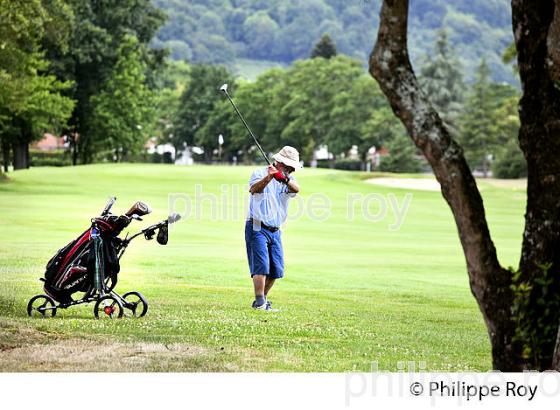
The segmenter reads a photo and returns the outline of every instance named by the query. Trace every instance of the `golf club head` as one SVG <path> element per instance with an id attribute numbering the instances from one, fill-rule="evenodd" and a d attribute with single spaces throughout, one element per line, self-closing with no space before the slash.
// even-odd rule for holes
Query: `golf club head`
<path id="1" fill-rule="evenodd" d="M 169 215 L 168 219 L 168 223 L 171 224 L 172 224 L 180 220 L 181 219 L 181 215 L 177 213 L 172 213 L 174 214 Z"/>
<path id="2" fill-rule="evenodd" d="M 156 238 L 157 242 L 161 245 L 166 245 L 168 242 L 168 225 L 163 225 L 158 231 L 157 237 Z"/>
<path id="3" fill-rule="evenodd" d="M 220 88 L 220 92 L 221 91 L 225 93 L 227 93 L 228 88 L 228 84 L 227 83 L 223 84 Z"/>
<path id="4" fill-rule="evenodd" d="M 147 203 L 140 201 L 138 201 L 127 211 L 125 215 L 129 217 L 136 215 L 140 217 L 148 214 L 152 212 L 151 208 L 150 207 Z"/>

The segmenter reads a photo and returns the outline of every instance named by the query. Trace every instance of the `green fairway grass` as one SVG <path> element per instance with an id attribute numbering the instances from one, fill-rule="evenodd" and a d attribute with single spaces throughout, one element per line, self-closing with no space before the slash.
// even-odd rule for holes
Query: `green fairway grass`
<path id="1" fill-rule="evenodd" d="M 487 370 L 491 368 L 490 347 L 482 317 L 470 291 L 464 258 L 450 210 L 439 192 L 417 191 L 378 186 L 364 182 L 365 174 L 330 170 L 306 169 L 296 172 L 304 202 L 320 193 L 329 196 L 331 215 L 321 222 L 307 215 L 288 221 L 283 233 L 287 276 L 277 284 L 269 296 L 280 313 L 269 313 L 251 310 L 252 288 L 245 257 L 243 201 L 252 167 L 200 166 L 187 167 L 141 164 L 111 164 L 61 168 L 36 168 L 11 173 L 9 182 L 0 182 L 0 370 L 23 370 L 230 371 L 368 371 L 375 361 L 379 369 L 397 371 L 400 362 L 412 362 L 431 371 Z M 188 195 L 194 199 L 197 183 L 203 194 L 215 194 L 220 215 L 211 215 L 211 198 L 207 195 L 200 204 L 198 216 L 194 213 L 171 228 L 167 247 L 139 237 L 123 256 L 117 291 L 139 290 L 151 304 L 146 318 L 103 321 L 94 320 L 92 304 L 59 311 L 54 319 L 28 319 L 25 304 L 34 294 L 42 293 L 40 278 L 51 255 L 90 226 L 88 221 L 99 213 L 110 195 L 119 197 L 113 211 L 125 212 L 135 200 L 146 200 L 155 211 L 142 222 L 132 221 L 130 232 L 167 217 L 169 193 Z M 524 189 L 479 182 L 494 242 L 503 266 L 516 265 L 519 257 L 526 195 Z M 390 212 L 378 222 L 363 219 L 356 204 L 353 221 L 347 219 L 347 194 L 393 194 L 400 204 L 409 191 L 413 196 L 406 216 L 399 230 L 388 229 L 395 220 Z M 371 214 L 376 214 L 376 201 L 371 202 Z M 231 191 L 238 188 L 240 195 L 232 199 Z M 300 202 L 292 202 L 292 212 Z"/>

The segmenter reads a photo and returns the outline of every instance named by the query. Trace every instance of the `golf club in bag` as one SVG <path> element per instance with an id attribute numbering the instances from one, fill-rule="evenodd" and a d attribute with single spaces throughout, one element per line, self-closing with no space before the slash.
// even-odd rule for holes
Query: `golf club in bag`
<path id="1" fill-rule="evenodd" d="M 232 99 L 228 92 L 228 84 L 223 84 L 219 90 L 223 92 L 230 102 L 238 116 L 253 139 L 256 145 L 262 156 L 269 166 L 272 164 L 268 157 L 262 148 L 257 139 Z M 287 183 L 289 179 L 287 175 L 279 171 L 273 177 L 280 182 Z"/>
<path id="2" fill-rule="evenodd" d="M 94 317 L 99 318 L 121 318 L 127 308 L 134 317 L 143 317 L 148 311 L 148 302 L 139 292 L 134 291 L 119 295 L 114 291 L 120 269 L 120 260 L 131 241 L 142 234 L 149 241 L 157 234 L 157 242 L 163 245 L 168 243 L 168 225 L 179 220 L 181 215 L 174 214 L 165 220 L 150 226 L 131 236 L 122 239 L 117 236 L 134 220 L 142 221 L 142 216 L 152 213 L 150 207 L 144 202 L 138 201 L 122 216 L 113 215 L 110 211 L 117 198 L 112 197 L 99 216 L 91 220 L 91 226 L 76 239 L 57 252 L 47 264 L 44 277 L 39 280 L 44 282 L 44 294 L 34 296 L 28 303 L 27 312 L 29 316 L 54 317 L 59 308 L 63 309 L 80 304 L 94 302 Z M 84 292 L 83 296 L 75 300 L 71 296 L 78 292 Z"/>

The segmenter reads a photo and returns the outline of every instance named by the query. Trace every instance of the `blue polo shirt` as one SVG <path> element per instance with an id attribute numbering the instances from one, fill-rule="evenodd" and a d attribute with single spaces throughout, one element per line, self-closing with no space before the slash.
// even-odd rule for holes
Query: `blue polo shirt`
<path id="1" fill-rule="evenodd" d="M 286 220 L 288 212 L 288 200 L 297 194 L 289 192 L 287 185 L 276 180 L 272 179 L 267 185 L 262 193 L 254 194 L 250 195 L 250 199 L 248 219 L 252 218 L 258 220 L 271 227 L 280 227 Z M 263 179 L 268 173 L 267 168 L 262 168 L 253 172 L 249 181 L 249 187 Z"/>

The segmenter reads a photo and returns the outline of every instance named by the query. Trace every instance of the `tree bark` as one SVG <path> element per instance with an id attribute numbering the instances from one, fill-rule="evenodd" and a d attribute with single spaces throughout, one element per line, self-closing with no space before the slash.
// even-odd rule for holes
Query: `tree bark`
<path id="1" fill-rule="evenodd" d="M 554 8 L 553 21 L 549 26 L 547 38 L 547 44 L 548 56 L 552 64 L 547 65 L 550 77 L 553 81 L 560 81 L 560 0 L 555 0 Z M 512 9 L 519 6 L 512 1 Z"/>
<path id="2" fill-rule="evenodd" d="M 30 164 L 31 164 L 29 148 L 29 143 L 27 143 L 23 148 L 24 152 L 25 162 L 25 168 L 28 169 L 30 168 Z"/>
<path id="3" fill-rule="evenodd" d="M 520 121 L 519 142 L 528 164 L 527 202 L 520 268 L 523 280 L 529 282 L 542 275 L 542 264 L 552 264 L 549 273 L 555 280 L 545 301 L 545 307 L 560 291 L 560 93 L 559 89 L 560 73 L 560 0 L 542 0 L 538 1 L 512 0 L 512 17 L 514 37 L 518 53 L 518 63 L 523 93 L 519 106 Z M 538 367 L 544 369 L 554 366 L 560 371 L 560 346 L 556 343 L 557 337 L 547 336 L 548 342 Z M 556 322 L 555 336 L 558 332 L 558 322 L 560 318 L 559 312 L 551 319 Z M 554 345 L 558 346 L 554 353 Z"/>
<path id="4" fill-rule="evenodd" d="M 513 341 L 515 331 L 512 321 L 511 307 L 513 303 L 513 293 L 510 288 L 512 274 L 500 266 L 487 224 L 483 202 L 460 146 L 455 142 L 439 116 L 421 90 L 409 60 L 407 46 L 407 30 L 408 0 L 385 0 L 382 5 L 378 38 L 369 60 L 370 73 L 378 82 L 382 90 L 387 97 L 395 114 L 402 121 L 414 143 L 423 153 L 430 164 L 441 187 L 443 196 L 449 205 L 453 214 L 466 260 L 471 290 L 478 303 L 487 327 L 492 348 L 493 368 L 504 371 L 519 371 L 525 366 L 518 347 Z"/>
<path id="5" fill-rule="evenodd" d="M 2 152 L 3 160 L 4 172 L 7 173 L 9 172 L 10 154 L 10 147 L 8 142 L 2 141 Z"/>
<path id="6" fill-rule="evenodd" d="M 78 148 L 77 141 L 78 135 L 76 130 L 74 128 L 74 130 L 68 132 L 68 140 L 70 145 L 70 149 L 72 157 L 72 165 L 75 166 L 77 165 L 78 157 Z"/>
<path id="7" fill-rule="evenodd" d="M 28 159 L 29 158 L 28 151 L 29 146 L 26 142 L 18 141 L 13 143 L 12 147 L 13 155 L 13 170 L 17 170 L 29 168 Z"/>

